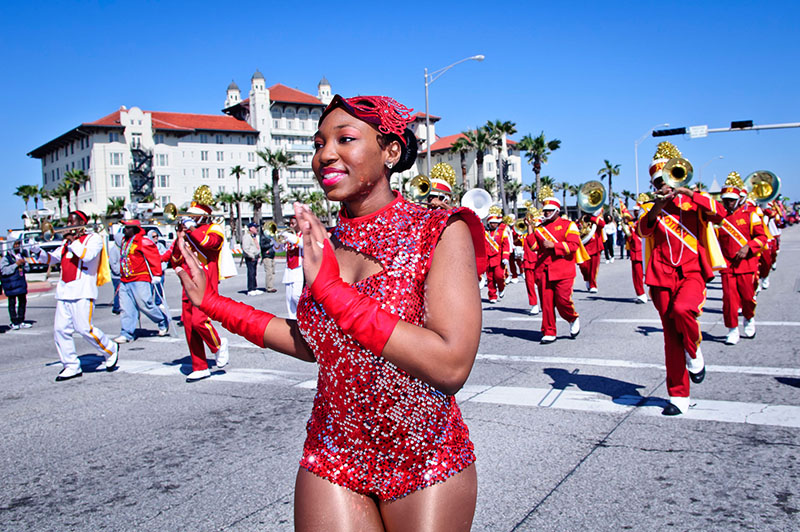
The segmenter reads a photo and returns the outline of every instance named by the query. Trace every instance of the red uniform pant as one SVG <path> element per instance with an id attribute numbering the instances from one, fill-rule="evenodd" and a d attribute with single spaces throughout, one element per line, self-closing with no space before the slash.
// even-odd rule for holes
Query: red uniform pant
<path id="1" fill-rule="evenodd" d="M 498 295 L 498 292 L 502 292 L 505 288 L 505 270 L 501 264 L 497 266 L 491 266 L 487 267 L 486 275 L 487 277 L 488 295 L 490 300 L 497 299 Z"/>
<path id="2" fill-rule="evenodd" d="M 589 283 L 591 288 L 597 288 L 597 277 L 600 261 L 600 254 L 591 255 L 589 260 L 579 264 L 579 267 L 585 281 Z"/>
<path id="3" fill-rule="evenodd" d="M 754 283 L 755 273 L 744 273 L 736 274 L 723 272 L 721 276 L 722 278 L 723 302 L 723 312 L 725 327 L 732 328 L 738 326 L 738 313 L 741 308 L 744 319 L 749 320 L 754 317 L 756 306 Z"/>
<path id="4" fill-rule="evenodd" d="M 536 293 L 536 284 L 534 270 L 526 268 L 524 271 L 524 274 L 529 303 L 530 306 L 534 306 L 538 304 L 538 301 Z"/>
<path id="5" fill-rule="evenodd" d="M 674 278 L 672 287 L 663 287 L 651 286 L 650 294 L 661 319 L 664 336 L 667 391 L 670 397 L 690 397 L 690 382 L 686 363 L 685 352 L 694 358 L 701 339 L 701 333 L 697 319 L 705 302 L 706 291 L 705 284 L 700 273 L 691 273 L 682 279 Z"/>
<path id="6" fill-rule="evenodd" d="M 768 277 L 773 263 L 776 257 L 777 252 L 775 247 L 775 243 L 773 241 L 768 248 L 763 250 L 759 259 L 758 272 L 758 278 L 753 282 L 757 283 L 759 279 L 764 279 Z"/>
<path id="7" fill-rule="evenodd" d="M 510 275 L 515 280 L 522 271 L 521 265 L 512 252 L 509 262 L 509 267 Z"/>
<path id="8" fill-rule="evenodd" d="M 574 278 L 548 281 L 545 274 L 541 274 L 536 276 L 536 283 L 539 290 L 539 297 L 541 305 L 542 319 L 542 326 L 541 331 L 544 336 L 554 336 L 557 334 L 555 313 L 556 308 L 562 318 L 571 323 L 579 317 L 572 300 L 572 289 Z"/>
<path id="9" fill-rule="evenodd" d="M 637 296 L 641 296 L 645 293 L 643 279 L 643 266 L 642 261 L 631 260 L 632 272 L 632 277 L 634 289 Z"/>
<path id="10" fill-rule="evenodd" d="M 182 312 L 181 317 L 184 327 L 186 338 L 191 355 L 193 371 L 207 369 L 208 365 L 204 348 L 204 344 L 207 344 L 212 353 L 216 353 L 220 345 L 220 337 L 207 315 L 198 308 L 193 306 L 191 302 L 184 296 L 182 303 Z"/>

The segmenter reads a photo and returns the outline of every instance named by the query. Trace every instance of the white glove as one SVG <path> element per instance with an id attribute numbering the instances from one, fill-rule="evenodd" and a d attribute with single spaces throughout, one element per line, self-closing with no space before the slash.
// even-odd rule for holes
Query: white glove
<path id="1" fill-rule="evenodd" d="M 152 284 L 160 284 L 162 279 L 161 277 L 157 276 L 153 276 L 152 279 Z"/>
<path id="2" fill-rule="evenodd" d="M 190 217 L 183 217 L 180 221 L 181 225 L 182 225 L 187 229 L 192 229 L 197 226 L 195 218 Z"/>
<path id="3" fill-rule="evenodd" d="M 30 253 L 35 256 L 39 255 L 42 252 L 42 248 L 37 245 L 35 245 L 30 248 Z"/>
<path id="4" fill-rule="evenodd" d="M 509 261 L 508 259 L 504 259 L 503 258 L 502 263 L 505 268 L 509 268 L 510 266 Z"/>

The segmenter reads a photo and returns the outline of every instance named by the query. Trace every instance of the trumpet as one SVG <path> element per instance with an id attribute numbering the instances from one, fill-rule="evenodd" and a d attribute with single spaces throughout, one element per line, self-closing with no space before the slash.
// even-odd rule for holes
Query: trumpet
<path id="1" fill-rule="evenodd" d="M 296 232 L 292 228 L 288 228 L 284 227 L 285 228 L 280 228 L 280 230 L 275 237 L 276 242 L 281 245 L 287 244 L 290 236 L 296 236 Z"/>
<path id="2" fill-rule="evenodd" d="M 662 171 L 662 176 L 664 183 L 672 188 L 686 187 L 693 177 L 693 167 L 687 159 L 681 158 L 671 158 L 665 165 Z"/>
<path id="3" fill-rule="evenodd" d="M 263 232 L 267 235 L 273 237 L 277 234 L 278 228 L 277 224 L 273 221 L 265 221 L 261 227 Z"/>
<path id="4" fill-rule="evenodd" d="M 526 218 L 517 220 L 514 224 L 514 228 L 516 232 L 520 234 L 524 234 L 527 230 L 528 220 L 527 215 Z"/>
<path id="5" fill-rule="evenodd" d="M 102 226 L 102 224 L 95 223 L 67 226 L 55 229 L 50 221 L 44 221 L 41 225 L 42 236 L 45 241 L 50 241 L 54 239 L 56 234 L 67 233 L 81 233 L 86 232 L 87 228 L 91 228 L 94 232 L 98 230 L 98 226 Z"/>
<path id="6" fill-rule="evenodd" d="M 431 180 L 427 176 L 420 174 L 411 180 L 408 185 L 408 192 L 410 201 L 417 203 L 427 203 L 428 198 L 432 189 L 431 184 Z"/>
<path id="7" fill-rule="evenodd" d="M 577 196 L 577 202 L 580 209 L 585 212 L 589 213 L 593 213 L 603 206 L 606 199 L 606 190 L 604 186 L 600 181 L 593 180 L 587 182 L 580 187 Z"/>

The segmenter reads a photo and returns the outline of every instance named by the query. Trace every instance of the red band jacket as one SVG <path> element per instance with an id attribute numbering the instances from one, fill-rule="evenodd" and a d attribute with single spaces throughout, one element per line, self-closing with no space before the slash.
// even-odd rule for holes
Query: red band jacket
<path id="1" fill-rule="evenodd" d="M 162 273 L 161 260 L 156 244 L 140 231 L 128 240 L 124 240 L 121 249 L 120 272 L 120 279 L 122 283 L 135 282 L 152 282 L 152 276 L 160 277 Z"/>
<path id="2" fill-rule="evenodd" d="M 536 274 L 545 276 L 545 279 L 549 281 L 575 278 L 576 252 L 581 245 L 578 227 L 574 222 L 557 216 L 552 222 L 542 224 L 533 231 L 536 239 L 536 251 L 538 255 L 536 266 Z M 545 240 L 553 241 L 555 245 L 552 249 L 545 248 L 543 244 Z"/>
<path id="3" fill-rule="evenodd" d="M 741 206 L 721 221 L 717 233 L 722 252 L 728 267 L 722 272 L 741 274 L 755 272 L 758 268 L 758 255 L 767 240 L 762 221 L 756 212 Z M 736 260 L 736 255 L 743 246 L 748 246 L 750 250 L 746 258 L 742 260 Z"/>

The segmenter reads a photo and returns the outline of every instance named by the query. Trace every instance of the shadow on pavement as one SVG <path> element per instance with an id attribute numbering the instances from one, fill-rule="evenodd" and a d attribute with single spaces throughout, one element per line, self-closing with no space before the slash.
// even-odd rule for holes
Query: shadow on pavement
<path id="1" fill-rule="evenodd" d="M 542 371 L 553 380 L 552 387 L 555 389 L 565 389 L 570 386 L 575 386 L 582 391 L 599 393 L 607 395 L 612 398 L 616 398 L 624 396 L 643 398 L 638 390 L 646 386 L 601 376 L 580 374 L 577 369 L 572 372 L 559 368 L 546 368 Z"/>
<path id="2" fill-rule="evenodd" d="M 656 333 L 661 333 L 663 332 L 662 328 L 658 327 L 646 326 L 641 326 L 641 325 L 637 327 L 636 332 L 644 336 L 649 336 Z"/>
<path id="3" fill-rule="evenodd" d="M 796 378 L 780 377 L 776 377 L 775 380 L 782 384 L 785 384 L 796 388 L 800 388 L 800 379 Z"/>
<path id="4" fill-rule="evenodd" d="M 631 297 L 616 298 L 614 297 L 603 297 L 594 295 L 590 295 L 585 298 L 585 300 L 590 301 L 596 301 L 594 300 L 603 301 L 624 303 L 635 303 L 635 298 Z"/>
<path id="5" fill-rule="evenodd" d="M 513 329 L 501 327 L 484 327 L 482 332 L 490 334 L 498 334 L 514 338 L 519 338 L 524 340 L 537 341 L 541 340 L 542 334 L 539 330 L 525 329 Z"/>

